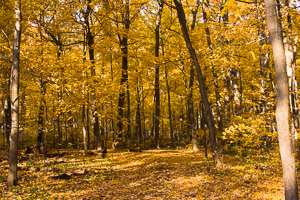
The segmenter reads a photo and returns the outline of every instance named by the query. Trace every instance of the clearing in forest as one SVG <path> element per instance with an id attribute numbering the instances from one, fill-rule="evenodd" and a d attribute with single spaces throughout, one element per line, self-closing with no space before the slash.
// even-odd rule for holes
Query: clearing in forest
<path id="1" fill-rule="evenodd" d="M 271 199 L 283 198 L 284 189 L 281 174 L 280 161 L 276 153 L 267 157 L 250 157 L 240 158 L 227 155 L 223 156 L 224 167 L 220 169 L 214 168 L 210 159 L 206 159 L 202 153 L 197 154 L 184 150 L 148 150 L 141 152 L 114 152 L 110 150 L 104 159 L 99 155 L 95 154 L 85 158 L 83 152 L 67 150 L 46 158 L 36 155 L 22 156 L 18 165 L 19 186 L 8 188 L 5 183 L 8 167 L 7 160 L 2 156 L 0 163 L 0 199 L 7 199 Z"/>

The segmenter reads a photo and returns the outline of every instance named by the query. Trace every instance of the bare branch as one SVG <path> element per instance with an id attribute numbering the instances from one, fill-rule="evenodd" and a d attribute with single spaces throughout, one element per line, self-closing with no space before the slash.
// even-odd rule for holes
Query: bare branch
<path id="1" fill-rule="evenodd" d="M 6 62 L 12 63 L 12 61 L 8 58 L 2 55 L 0 55 L 0 59 L 3 60 L 8 61 Z"/>

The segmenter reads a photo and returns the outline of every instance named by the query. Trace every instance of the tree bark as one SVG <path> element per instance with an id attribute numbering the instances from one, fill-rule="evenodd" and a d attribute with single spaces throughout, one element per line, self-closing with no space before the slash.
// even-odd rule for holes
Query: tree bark
<path id="1" fill-rule="evenodd" d="M 168 77 L 167 69 L 165 67 L 165 72 L 166 84 L 167 88 L 168 100 L 168 110 L 169 118 L 170 132 L 171 148 L 174 149 L 175 149 L 174 132 L 173 130 L 172 117 L 171 100 L 170 88 L 169 84 Z"/>
<path id="2" fill-rule="evenodd" d="M 10 90 L 11 96 L 11 119 L 12 117 L 11 126 L 11 133 L 9 139 L 10 143 L 9 154 L 9 168 L 8 172 L 7 185 L 10 186 L 17 185 L 17 164 L 18 146 L 19 124 L 19 59 L 20 51 L 21 29 L 21 0 L 15 0 L 14 10 L 15 16 L 15 20 L 13 50 L 13 54 L 11 74 L 11 80 L 10 78 L 11 84 Z"/>
<path id="3" fill-rule="evenodd" d="M 137 98 L 136 100 L 137 104 L 136 117 L 136 128 L 135 139 L 139 138 L 138 139 L 140 146 L 142 143 L 142 131 L 141 114 L 141 103 L 140 92 L 139 79 L 138 77 L 137 83 L 138 81 L 138 85 L 136 89 L 137 94 Z"/>
<path id="4" fill-rule="evenodd" d="M 9 136 L 10 138 L 11 126 L 11 104 L 10 95 L 8 91 L 8 95 L 5 97 L 4 104 L 4 115 L 5 113 L 4 120 L 4 125 L 6 136 L 7 144 L 7 148 L 9 152 L 10 145 Z M 9 82 L 9 86 L 7 87 L 10 87 L 10 81 L 7 82 Z"/>
<path id="5" fill-rule="evenodd" d="M 281 26 L 279 22 L 276 8 L 276 4 L 275 0 L 265 0 L 266 11 L 267 15 L 267 25 L 270 35 L 273 50 L 275 69 L 277 81 L 276 109 L 276 119 L 278 135 L 280 153 L 282 162 L 283 172 L 283 176 L 285 188 L 285 198 L 288 200 L 298 200 L 298 191 L 295 160 L 294 156 L 292 152 L 292 147 L 289 130 L 289 98 L 288 100 L 289 92 L 288 81 L 286 63 L 286 59 L 282 35 L 282 31 Z"/>
<path id="6" fill-rule="evenodd" d="M 94 37 L 91 31 L 90 22 L 90 16 L 92 12 L 92 8 L 90 6 L 91 0 L 88 1 L 87 9 L 85 15 L 85 21 L 86 37 L 87 43 L 89 50 L 89 59 L 91 63 L 91 77 L 95 77 L 96 75 L 95 69 L 94 46 Z M 96 94 L 95 89 L 95 85 L 92 86 L 93 89 L 90 94 L 91 95 L 92 107 L 93 125 L 94 129 L 95 145 L 95 149 L 97 150 L 101 150 L 105 147 L 102 146 L 103 143 L 100 134 L 99 122 L 98 111 L 96 106 L 96 102 L 95 95 Z"/>
<path id="7" fill-rule="evenodd" d="M 130 104 L 130 91 L 128 80 L 127 82 L 127 87 L 126 91 L 127 95 L 127 125 L 128 123 L 127 128 L 127 137 L 129 149 L 132 149 L 132 144 L 133 146 L 132 142 L 131 127 L 131 119 Z"/>
<path id="8" fill-rule="evenodd" d="M 197 135 L 196 132 L 196 125 L 194 113 L 193 96 L 194 77 L 195 69 L 194 71 L 194 67 L 192 64 L 190 71 L 190 72 L 189 91 L 187 100 L 188 108 L 188 115 L 187 119 L 188 125 L 188 131 L 191 133 L 192 137 L 192 148 L 193 152 L 199 152 L 198 141 Z M 191 28 L 191 33 L 194 29 L 196 24 L 197 15 L 199 6 L 200 6 L 200 0 L 197 0 L 197 3 L 195 9 L 192 9 L 193 18 Z"/>
<path id="9" fill-rule="evenodd" d="M 159 70 L 160 64 L 156 64 L 155 69 L 155 148 L 159 149 L 160 148 L 159 139 L 160 134 L 159 134 L 160 114 L 160 96 L 159 77 Z M 158 0 L 158 4 L 159 6 L 157 14 L 156 24 L 155 33 L 155 57 L 158 58 L 159 56 L 160 38 L 161 18 L 163 9 L 163 5 L 162 1 Z"/>
<path id="10" fill-rule="evenodd" d="M 117 124 L 117 128 L 116 139 L 113 145 L 114 148 L 122 148 L 123 146 L 123 134 L 124 130 L 123 129 L 123 122 L 125 103 L 125 94 L 128 78 L 128 34 L 130 26 L 130 22 L 129 15 L 130 15 L 129 10 L 129 3 L 127 0 L 125 4 L 124 24 L 125 32 L 126 32 L 122 38 L 122 40 L 120 36 L 119 39 L 122 55 L 122 73 L 120 85 L 120 90 L 119 94 L 118 107 Z"/>
<path id="11" fill-rule="evenodd" d="M 216 134 L 216 130 L 214 121 L 210 104 L 208 98 L 200 66 L 196 53 L 192 45 L 189 35 L 186 22 L 185 15 L 182 5 L 178 0 L 173 0 L 176 6 L 176 8 L 181 28 L 186 44 L 187 47 L 193 60 L 197 73 L 197 77 L 199 84 L 199 88 L 201 95 L 202 100 L 204 104 L 206 113 L 208 129 L 209 129 L 210 142 L 212 154 L 214 162 L 217 167 L 221 167 L 222 163 L 217 148 Z"/>
<path id="12" fill-rule="evenodd" d="M 83 104 L 82 107 L 82 129 L 83 137 L 83 141 L 85 156 L 88 156 L 88 150 L 86 138 L 87 133 L 86 135 L 85 120 L 85 104 Z"/>
<path id="13" fill-rule="evenodd" d="M 287 32 L 289 33 L 283 32 L 284 36 L 285 36 L 283 40 L 284 44 L 286 60 L 287 74 L 288 74 L 290 93 L 290 100 L 291 120 L 291 132 L 292 138 L 291 136 L 292 142 L 292 147 L 293 153 L 295 150 L 295 141 L 297 138 L 297 133 L 295 125 L 296 118 L 297 114 L 296 107 L 296 85 L 297 87 L 296 78 L 296 68 L 295 70 L 296 64 L 296 48 L 294 49 L 292 33 L 292 21 L 290 13 L 288 11 L 287 15 Z M 285 6 L 287 10 L 289 10 L 289 0 L 285 0 Z"/>
<path id="14" fill-rule="evenodd" d="M 45 154 L 44 139 L 44 133 L 45 125 L 44 127 L 45 122 L 44 121 L 45 103 L 45 91 L 46 93 L 45 85 L 45 81 L 44 83 L 42 79 L 40 80 L 41 88 L 41 93 L 42 97 L 40 103 L 39 113 L 38 118 L 38 130 L 37 145 L 37 149 L 40 154 Z"/>
<path id="15" fill-rule="evenodd" d="M 215 90 L 216 100 L 217 119 L 218 129 L 221 133 L 223 130 L 223 116 L 221 112 L 221 99 L 219 91 L 218 77 L 216 72 L 215 69 L 215 65 L 213 61 L 213 57 L 214 53 L 212 44 L 211 39 L 211 35 L 210 30 L 207 24 L 208 20 L 206 11 L 205 6 L 204 0 L 202 0 L 202 10 L 203 18 L 205 25 L 206 40 L 209 48 L 209 53 L 211 57 L 211 63 L 213 78 Z"/>

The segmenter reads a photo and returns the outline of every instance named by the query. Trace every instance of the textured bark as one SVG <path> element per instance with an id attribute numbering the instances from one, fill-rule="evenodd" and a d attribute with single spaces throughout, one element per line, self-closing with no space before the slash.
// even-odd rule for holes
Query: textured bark
<path id="1" fill-rule="evenodd" d="M 114 148 L 123 148 L 123 131 L 124 133 L 123 126 L 124 111 L 125 105 L 125 94 L 127 85 L 128 77 L 128 34 L 130 26 L 130 22 L 129 15 L 130 15 L 129 10 L 129 3 L 130 2 L 126 1 L 125 6 L 124 20 L 123 21 L 124 25 L 125 33 L 122 38 L 120 36 L 119 39 L 122 55 L 122 72 L 120 86 L 119 96 L 118 105 L 117 126 L 117 132 L 116 139 L 113 145 Z"/>
<path id="2" fill-rule="evenodd" d="M 127 96 L 127 138 L 126 138 L 128 141 L 129 149 L 132 149 L 132 144 L 133 146 L 132 142 L 131 129 L 131 119 L 130 104 L 130 90 L 128 80 L 127 83 L 127 90 L 126 88 Z"/>
<path id="3" fill-rule="evenodd" d="M 297 138 L 296 124 L 295 124 L 297 116 L 297 112 L 296 95 L 297 82 L 296 81 L 296 52 L 297 46 L 292 43 L 294 43 L 292 35 L 293 35 L 292 30 L 292 21 L 290 13 L 288 12 L 287 15 L 287 20 L 288 24 L 287 25 L 287 29 L 288 33 L 284 32 L 284 36 L 285 36 L 283 40 L 284 44 L 286 60 L 288 78 L 289 80 L 290 98 L 291 120 L 291 133 L 292 145 L 293 153 L 295 150 L 295 145 L 296 145 L 295 141 Z M 289 0 L 285 0 L 285 8 L 286 6 L 289 11 Z"/>
<path id="4" fill-rule="evenodd" d="M 142 144 L 142 138 L 143 138 L 142 134 L 142 130 L 141 115 L 141 107 L 140 94 L 140 90 L 139 85 L 136 90 L 137 90 L 137 97 L 136 102 L 137 102 L 136 119 L 136 128 L 135 139 L 139 138 L 139 144 Z"/>
<path id="5" fill-rule="evenodd" d="M 196 53 L 192 45 L 189 35 L 185 18 L 185 14 L 181 3 L 177 0 L 173 0 L 176 6 L 176 8 L 181 28 L 186 44 L 187 47 L 193 60 L 197 73 L 197 77 L 199 84 L 199 88 L 201 95 L 202 100 L 204 104 L 206 113 L 207 123 L 209 131 L 211 149 L 215 165 L 220 168 L 222 164 L 219 155 L 217 148 L 216 134 L 216 130 L 214 121 L 210 104 L 208 98 L 200 66 Z"/>
<path id="6" fill-rule="evenodd" d="M 84 122 L 83 125 L 83 132 L 87 132 L 85 134 L 87 138 L 87 149 L 89 149 L 90 145 L 90 123 L 89 106 L 89 98 L 90 94 L 87 90 L 87 96 L 86 109 L 85 108 L 85 104 L 83 104 L 83 108 L 82 109 L 87 111 L 85 112 L 87 113 L 82 113 L 82 121 Z M 84 34 L 83 52 L 83 62 L 86 62 L 87 44 L 86 37 L 86 28 Z M 86 130 L 84 125 L 85 121 L 85 117 L 86 115 Z M 85 93 L 85 90 L 83 89 L 83 94 Z M 83 95 L 83 100 L 85 100 L 84 95 Z M 84 85 L 83 85 L 83 88 L 86 86 Z M 86 142 L 85 140 L 84 138 L 84 142 Z M 83 116 L 84 114 L 85 116 Z"/>
<path id="7" fill-rule="evenodd" d="M 160 96 L 159 77 L 159 69 L 160 65 L 158 64 L 156 64 L 155 69 L 155 148 L 159 149 L 160 148 L 159 141 L 160 133 L 159 135 L 160 113 Z M 163 8 L 163 3 L 159 0 L 158 1 L 159 7 L 158 9 L 156 22 L 155 35 L 155 57 L 157 58 L 159 57 L 160 37 L 161 19 Z"/>
<path id="8" fill-rule="evenodd" d="M 10 143 L 9 154 L 9 168 L 8 172 L 7 185 L 10 186 L 17 185 L 17 164 L 18 146 L 19 124 L 19 56 L 20 52 L 21 30 L 21 4 L 20 0 L 16 0 L 14 5 L 15 21 L 14 35 L 13 50 L 13 54 L 11 74 L 11 79 L 10 77 L 11 84 L 10 88 L 11 100 L 11 133 L 9 139 Z"/>
<path id="9" fill-rule="evenodd" d="M 270 35 L 273 50 L 275 67 L 277 82 L 276 109 L 276 119 L 280 152 L 282 163 L 284 184 L 285 188 L 285 198 L 288 200 L 298 200 L 298 190 L 296 174 L 296 169 L 295 160 L 294 156 L 292 152 L 292 147 L 290 138 L 289 127 L 289 101 L 288 97 L 289 93 L 287 72 L 285 52 L 283 42 L 281 26 L 277 17 L 276 3 L 275 0 L 265 0 L 266 11 L 267 15 L 267 25 Z"/>
<path id="10" fill-rule="evenodd" d="M 37 145 L 37 149 L 40 154 L 44 154 L 46 153 L 44 145 L 44 136 L 45 124 L 44 120 L 45 104 L 45 91 L 46 93 L 45 85 L 45 81 L 44 83 L 42 79 L 40 81 L 41 89 L 41 93 L 42 97 L 40 103 L 39 113 L 38 118 L 38 130 Z"/>
<path id="11" fill-rule="evenodd" d="M 4 115 L 5 113 L 4 121 L 4 125 L 5 131 L 7 142 L 7 148 L 9 152 L 9 149 L 10 145 L 9 140 L 11 129 L 11 103 L 9 91 L 8 93 L 9 95 L 6 96 L 4 102 Z M 10 84 L 9 85 L 10 87 Z"/>
<path id="12" fill-rule="evenodd" d="M 95 57 L 94 46 L 94 36 L 91 31 L 90 22 L 90 16 L 92 12 L 92 8 L 90 6 L 91 0 L 89 0 L 88 3 L 86 12 L 84 18 L 85 18 L 85 22 L 86 38 L 89 51 L 89 59 L 91 63 L 91 77 L 95 77 L 96 76 L 95 69 L 95 60 L 94 55 Z M 95 148 L 96 150 L 100 150 L 104 149 L 102 140 L 100 136 L 99 120 L 98 113 L 95 96 L 96 92 L 95 89 L 95 85 L 92 85 L 92 90 L 90 94 L 91 96 L 92 108 L 93 124 L 94 130 L 95 144 Z"/>
<path id="13" fill-rule="evenodd" d="M 223 131 L 223 116 L 221 112 L 221 99 L 219 91 L 218 77 L 216 72 L 215 69 L 215 65 L 213 61 L 213 54 L 214 56 L 213 48 L 211 40 L 211 35 L 210 30 L 207 24 L 208 20 L 205 5 L 204 0 L 202 0 L 202 10 L 203 18 L 205 25 L 206 40 L 209 48 L 209 53 L 211 57 L 211 64 L 213 76 L 214 88 L 215 86 L 216 103 L 217 119 L 218 129 L 219 131 Z"/>
<path id="14" fill-rule="evenodd" d="M 262 52 L 262 48 L 264 44 L 264 40 L 267 42 L 266 36 L 263 30 L 263 26 L 259 27 L 259 46 L 260 64 L 260 83 L 261 81 L 260 91 L 263 95 L 264 94 L 262 99 L 261 102 L 261 111 L 262 113 L 266 113 L 267 109 L 266 104 L 267 103 L 265 99 L 266 93 L 266 83 L 267 75 L 266 71 L 269 65 L 270 56 L 270 52 L 264 53 Z"/>
<path id="15" fill-rule="evenodd" d="M 172 117 L 171 100 L 170 88 L 169 84 L 168 77 L 167 69 L 165 67 L 165 72 L 166 84 L 167 88 L 168 100 L 168 109 L 169 119 L 170 131 L 171 147 L 171 148 L 175 149 L 174 133 L 173 130 Z"/>
<path id="16" fill-rule="evenodd" d="M 192 64 L 190 71 L 189 90 L 187 101 L 188 115 L 187 119 L 188 125 L 188 132 L 191 133 L 192 137 L 192 150 L 195 152 L 199 152 L 198 141 L 198 139 L 196 133 L 196 125 L 194 113 L 193 96 L 194 76 L 195 70 L 193 65 Z M 200 0 L 197 0 L 196 6 L 194 10 L 193 8 L 191 11 L 193 15 L 193 17 L 191 27 L 191 31 L 193 31 L 195 27 L 197 17 L 198 9 L 200 5 Z"/>
<path id="17" fill-rule="evenodd" d="M 192 101 L 193 96 L 193 92 L 194 76 L 194 66 L 191 66 L 190 73 L 189 90 L 190 90 L 188 96 L 187 102 L 188 106 L 188 129 L 190 133 L 191 131 L 192 139 L 192 150 L 195 152 L 199 152 L 198 141 L 198 139 L 196 133 L 196 125 L 195 121 L 194 112 L 193 99 Z"/>
<path id="18" fill-rule="evenodd" d="M 87 137 L 87 146 L 88 150 L 90 147 L 90 122 L 89 107 L 89 100 L 87 101 L 86 116 L 86 123 L 87 129 L 86 127 Z"/>
<path id="19" fill-rule="evenodd" d="M 85 104 L 83 104 L 82 107 L 82 129 L 83 137 L 83 141 L 85 156 L 88 156 L 88 151 L 86 150 L 88 150 L 86 138 L 87 133 L 86 135 L 85 120 Z"/>
<path id="20" fill-rule="evenodd" d="M 61 148 L 62 142 L 62 134 L 61 119 L 62 107 L 61 109 L 62 91 L 62 87 L 60 84 L 57 88 L 57 93 L 58 105 L 57 122 L 58 140 L 58 148 Z M 57 58 L 59 60 L 63 51 L 62 43 L 59 35 L 58 34 L 58 39 L 56 44 L 57 44 L 58 47 Z M 59 68 L 59 74 L 61 73 Z M 59 76 L 61 76 L 60 74 Z"/>

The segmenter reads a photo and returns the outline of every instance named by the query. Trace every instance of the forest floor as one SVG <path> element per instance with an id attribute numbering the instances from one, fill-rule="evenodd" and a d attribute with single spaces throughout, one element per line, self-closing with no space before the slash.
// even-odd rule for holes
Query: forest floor
<path id="1" fill-rule="evenodd" d="M 267 154 L 268 156 L 257 156 L 241 158 L 235 156 L 223 155 L 224 167 L 219 169 L 213 167 L 211 159 L 206 159 L 203 153 L 194 153 L 184 150 L 147 150 L 140 152 L 114 152 L 110 149 L 104 160 L 99 154 L 85 157 L 82 151 L 65 150 L 51 158 L 47 158 L 34 154 L 21 157 L 18 166 L 19 185 L 15 187 L 7 187 L 5 183 L 8 171 L 8 164 L 6 158 L 5 151 L 0 151 L 0 199 L 80 199 L 84 200 L 91 199 L 162 199 L 264 199 L 283 199 L 283 185 L 280 162 L 278 154 Z"/>

